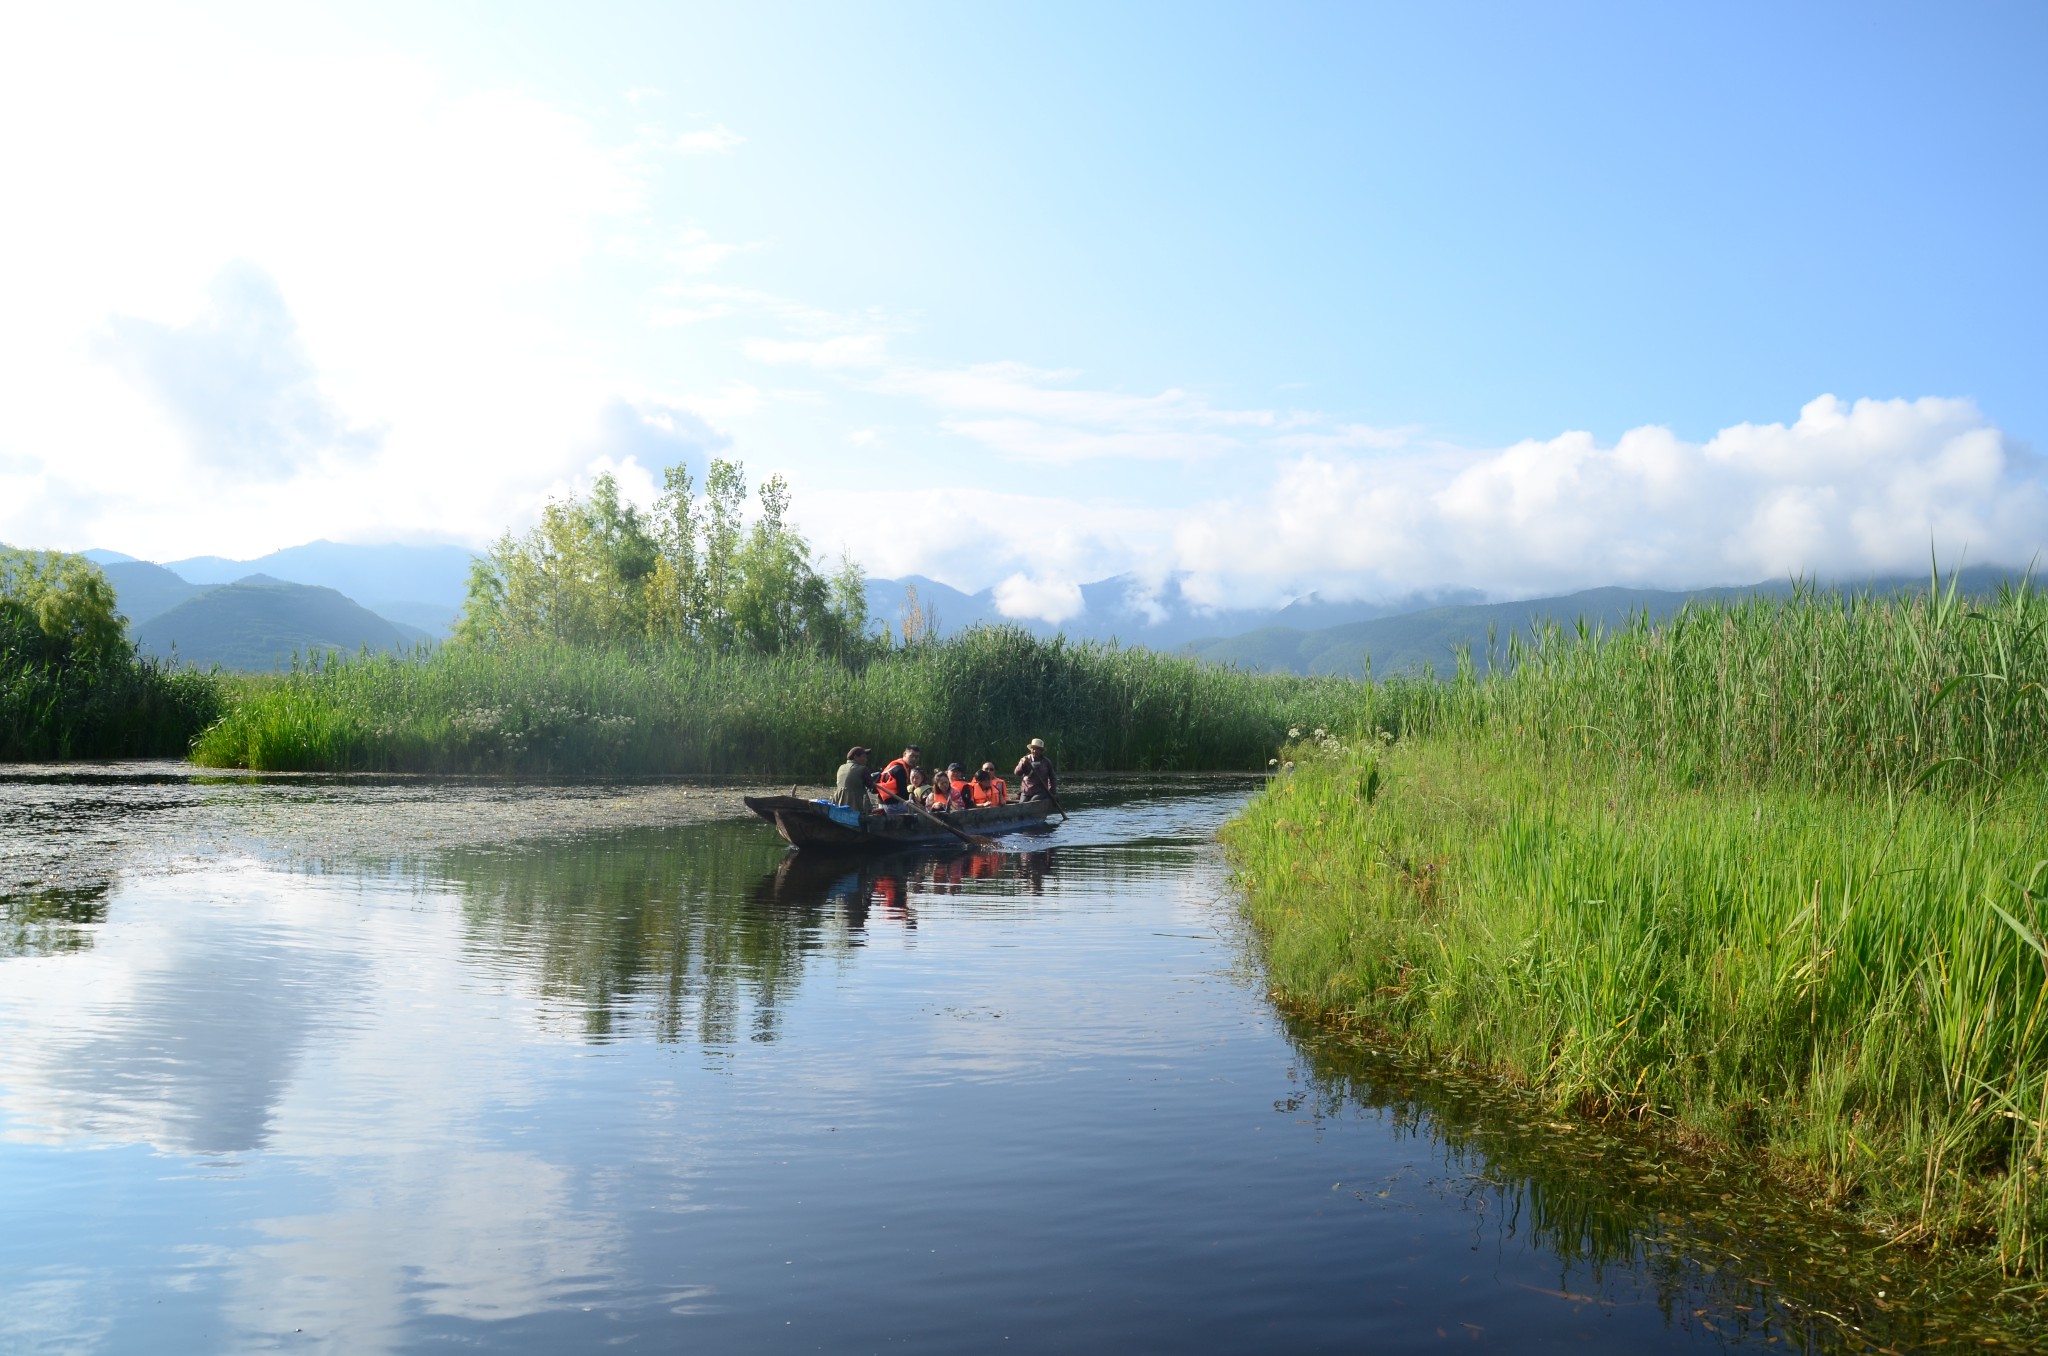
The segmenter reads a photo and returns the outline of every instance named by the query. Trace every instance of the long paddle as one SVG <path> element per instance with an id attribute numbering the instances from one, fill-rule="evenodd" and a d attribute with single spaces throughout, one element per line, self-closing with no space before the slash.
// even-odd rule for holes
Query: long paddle
<path id="1" fill-rule="evenodd" d="M 940 819 L 926 810 L 913 799 L 907 799 L 903 802 L 908 805 L 915 814 L 959 838 L 971 846 L 984 847 L 997 847 L 996 840 L 985 836 L 970 834 Z"/>

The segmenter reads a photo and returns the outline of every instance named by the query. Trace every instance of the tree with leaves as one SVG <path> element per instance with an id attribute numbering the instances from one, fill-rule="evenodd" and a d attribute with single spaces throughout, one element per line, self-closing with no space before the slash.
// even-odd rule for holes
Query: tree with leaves
<path id="1" fill-rule="evenodd" d="M 680 640 L 767 653 L 808 647 L 853 660 L 872 647 L 863 574 L 849 558 L 829 580 L 815 566 L 810 545 L 789 521 L 790 491 L 781 475 L 770 476 L 758 489 L 759 513 L 750 525 L 743 520 L 747 491 L 744 469 L 737 461 L 713 460 L 700 495 L 686 466 L 669 467 L 651 515 L 622 499 L 612 476 L 600 476 L 588 498 L 549 502 L 538 525 L 521 537 L 507 532 L 473 568 L 468 603 L 456 633 L 463 641 L 552 641 L 577 644 Z"/>

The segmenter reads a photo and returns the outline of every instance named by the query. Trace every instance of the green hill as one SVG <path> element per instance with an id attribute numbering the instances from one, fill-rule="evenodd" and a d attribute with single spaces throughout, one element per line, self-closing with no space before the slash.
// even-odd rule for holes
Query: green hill
<path id="1" fill-rule="evenodd" d="M 230 669 L 265 670 L 286 666 L 294 655 L 336 650 L 404 651 L 431 640 L 425 631 L 386 620 L 330 588 L 279 582 L 260 575 L 200 592 L 134 628 L 132 634 L 145 653 L 168 657 L 174 646 L 179 659 L 205 666 L 217 664 Z"/>
<path id="2" fill-rule="evenodd" d="M 101 569 L 116 591 L 118 608 L 130 623 L 131 631 L 185 601 L 204 591 L 203 587 L 189 582 L 167 568 L 148 562 L 133 559 L 101 563 Z"/>

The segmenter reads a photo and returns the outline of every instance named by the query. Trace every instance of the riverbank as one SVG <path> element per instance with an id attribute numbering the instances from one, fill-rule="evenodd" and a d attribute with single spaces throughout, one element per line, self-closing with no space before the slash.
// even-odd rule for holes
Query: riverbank
<path id="1" fill-rule="evenodd" d="M 1529 655 L 1511 678 L 1446 685 L 1440 706 L 1397 738 L 1316 739 L 1225 834 L 1276 992 L 1286 1000 L 1522 1083 L 1555 1110 L 1645 1120 L 1712 1152 L 1746 1155 L 1906 1243 L 1990 1257 L 2037 1280 L 2048 1266 L 2048 949 L 2048 689 L 2042 601 L 2018 596 L 1973 613 L 1937 598 L 1886 608 L 1813 598 L 1785 609 L 1735 609 Z"/>
<path id="2" fill-rule="evenodd" d="M 451 646 L 413 657 L 330 658 L 277 676 L 234 679 L 228 709 L 193 745 L 194 761 L 218 768 L 551 775 L 727 774 L 772 777 L 828 775 L 855 741 L 889 752 L 916 741 L 932 756 L 1009 766 L 1032 736 L 1047 738 L 1062 769 L 1072 771 L 1248 770 L 1264 766 L 1289 727 L 1303 722 L 1369 724 L 1399 689 L 1337 678 L 1247 674 L 1153 651 L 1040 639 L 1015 628 L 980 628 L 949 639 L 900 648 L 857 664 L 807 651 L 769 655 L 688 645 L 605 648 L 558 646 Z"/>

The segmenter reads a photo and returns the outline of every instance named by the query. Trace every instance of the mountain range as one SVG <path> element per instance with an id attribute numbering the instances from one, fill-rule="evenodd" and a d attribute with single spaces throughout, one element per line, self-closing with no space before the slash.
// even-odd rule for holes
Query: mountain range
<path id="1" fill-rule="evenodd" d="M 1081 611 L 1058 624 L 1004 616 L 992 588 L 970 593 L 922 575 L 868 581 L 870 615 L 897 632 L 912 597 L 943 635 L 992 621 L 1020 625 L 1038 634 L 1145 646 L 1254 670 L 1361 675 L 1451 671 L 1462 646 L 1485 668 L 1490 633 L 1503 650 L 1508 635 L 1548 620 L 1614 626 L 1637 612 L 1661 620 L 1689 603 L 1788 593 L 1787 581 L 1685 591 L 1609 587 L 1538 599 L 1491 603 L 1472 589 L 1420 594 L 1389 602 L 1330 601 L 1313 594 L 1272 609 L 1211 610 L 1186 597 L 1174 578 L 1153 589 L 1126 575 L 1081 586 Z M 159 565 L 107 550 L 82 553 L 103 565 L 137 641 L 150 652 L 239 668 L 269 668 L 300 652 L 328 649 L 400 650 L 447 637 L 462 607 L 472 552 L 456 546 L 362 546 L 318 541 L 242 562 L 206 555 Z M 2016 572 L 1994 567 L 1971 567 L 1960 575 L 1965 592 L 1989 592 Z M 1880 590 L 1925 588 L 1924 577 L 1840 581 L 1843 587 Z"/>

